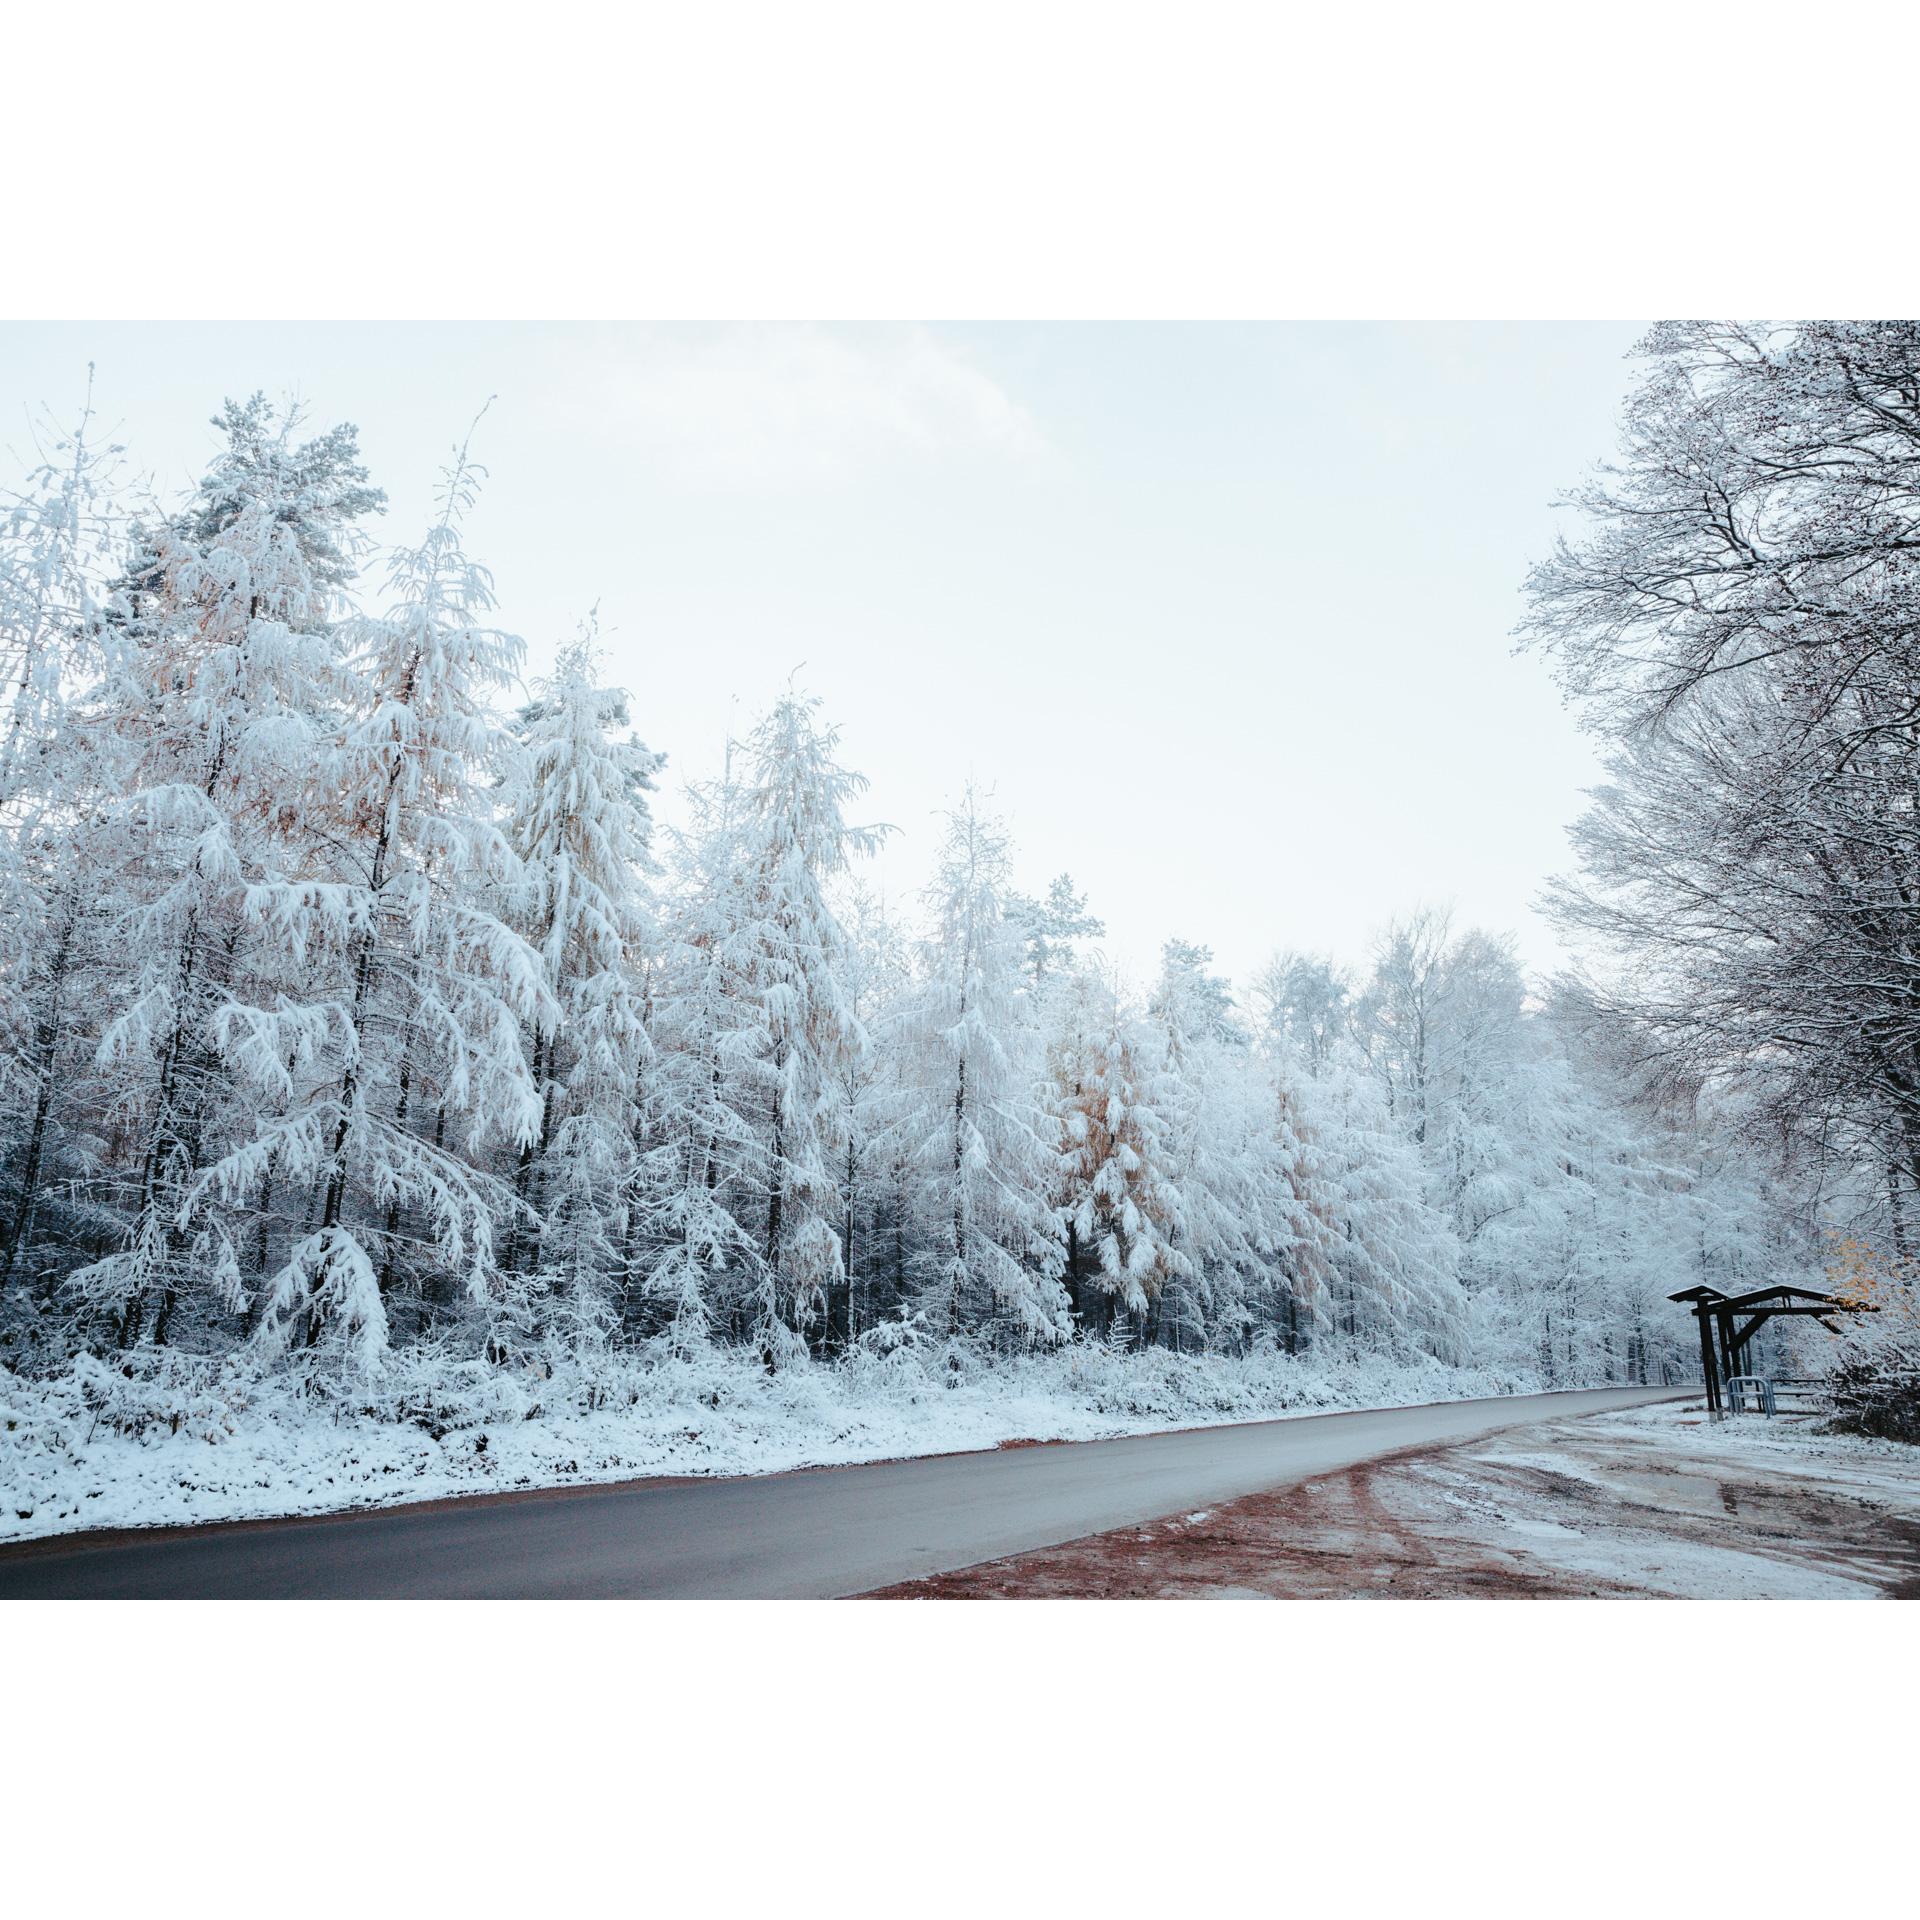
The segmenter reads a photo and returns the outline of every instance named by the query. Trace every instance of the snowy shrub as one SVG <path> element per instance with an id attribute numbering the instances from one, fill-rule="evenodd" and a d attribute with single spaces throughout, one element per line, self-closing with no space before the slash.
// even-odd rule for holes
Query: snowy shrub
<path id="1" fill-rule="evenodd" d="M 1827 1270 L 1832 1292 L 1859 1310 L 1831 1333 L 1825 1381 L 1833 1426 L 1839 1430 L 1920 1444 L 1920 1261 L 1880 1256 L 1855 1239 L 1833 1237 Z"/>
<path id="2" fill-rule="evenodd" d="M 936 1344 L 927 1336 L 924 1313 L 902 1307 L 899 1313 L 860 1334 L 844 1368 L 853 1390 L 881 1397 L 904 1396 L 914 1398 L 934 1385 L 928 1362 Z"/>

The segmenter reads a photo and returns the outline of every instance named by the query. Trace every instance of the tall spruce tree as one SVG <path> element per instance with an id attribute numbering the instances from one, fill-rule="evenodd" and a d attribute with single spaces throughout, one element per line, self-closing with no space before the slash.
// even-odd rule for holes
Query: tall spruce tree
<path id="1" fill-rule="evenodd" d="M 522 1025 L 550 1028 L 559 1012 L 538 953 L 503 922 L 490 903 L 520 879 L 519 862 L 492 815 L 489 794 L 504 746 L 488 700 L 509 682 L 520 642 L 482 623 L 494 604 L 489 575 L 464 554 L 459 531 L 479 478 L 463 447 L 441 481 L 438 517 L 420 545 L 391 553 L 387 612 L 351 622 L 353 704 L 322 743 L 307 784 L 282 799 L 305 860 L 247 888 L 247 913 L 274 956 L 253 998 L 228 998 L 214 1024 L 223 1055 L 260 1104 L 255 1130 L 201 1175 L 194 1197 L 232 1203 L 274 1181 L 306 1201 L 300 1223 L 266 1279 L 257 1330 L 265 1342 L 315 1344 L 332 1332 L 369 1368 L 378 1368 L 389 1339 L 388 1294 L 405 1281 L 421 1300 L 456 1275 L 481 1313 L 490 1341 L 528 1320 L 527 1286 L 495 1258 L 496 1223 L 525 1216 L 508 1183 L 485 1166 L 490 1147 L 518 1153 L 540 1131 L 540 1095 L 521 1044 Z"/>
<path id="2" fill-rule="evenodd" d="M 555 669 L 520 716 L 518 749 L 505 796 L 507 838 L 520 864 L 509 919 L 537 950 L 554 1012 L 550 1023 L 532 1034 L 532 1068 L 542 1101 L 538 1134 L 523 1147 L 516 1178 L 519 1201 L 535 1216 L 522 1236 L 525 1265 L 558 1311 L 563 1342 L 605 1341 L 622 1322 L 628 1209 L 644 1205 L 637 1160 L 643 1081 L 653 1060 L 644 999 L 650 925 L 651 820 L 645 797 L 662 762 L 634 737 L 612 737 L 629 723 L 626 695 L 599 685 L 592 627 L 557 658 Z"/>
<path id="3" fill-rule="evenodd" d="M 905 1057 L 894 1125 L 914 1174 L 920 1223 L 930 1242 L 920 1294 L 931 1321 L 955 1333 L 989 1320 L 1022 1344 L 1059 1339 L 1068 1329 L 1058 1223 L 1047 1205 L 1048 1152 L 1040 1133 L 1049 1124 L 1034 1096 L 1040 1040 L 1027 1003 L 1020 947 L 1006 912 L 1010 858 L 1007 836 L 970 788 L 951 812 L 934 879 L 926 892 L 933 923 L 920 948 L 920 978 L 893 1026 L 891 1037 Z"/>

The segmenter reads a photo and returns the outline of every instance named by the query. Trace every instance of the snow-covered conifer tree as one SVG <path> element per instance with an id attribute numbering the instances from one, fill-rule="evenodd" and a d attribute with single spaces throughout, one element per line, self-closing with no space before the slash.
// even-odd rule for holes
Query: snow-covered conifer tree
<path id="1" fill-rule="evenodd" d="M 741 938 L 738 890 L 745 808 L 730 749 L 720 779 L 689 785 L 690 824 L 671 833 L 672 887 L 663 915 L 652 987 L 657 1064 L 649 1085 L 643 1120 L 646 1219 L 629 1214 L 633 1263 L 645 1274 L 644 1297 L 664 1319 L 671 1347 L 685 1355 L 704 1346 L 716 1324 L 745 1336 L 746 1304 L 762 1277 L 760 1244 L 747 1222 L 763 1208 L 766 1190 L 756 1071 L 765 1039 L 749 984 L 750 950 Z"/>
<path id="2" fill-rule="evenodd" d="M 542 1102 L 538 1133 L 523 1149 L 517 1179 L 519 1201 L 541 1219 L 527 1231 L 528 1266 L 557 1297 L 571 1341 L 603 1339 L 617 1322 L 612 1287 L 622 1263 L 626 1208 L 643 1204 L 635 1163 L 641 1081 L 652 1054 L 645 1016 L 651 822 L 644 794 L 662 761 L 635 738 L 610 737 L 629 722 L 625 693 L 599 686 L 591 629 L 558 656 L 554 671 L 521 716 L 519 749 L 505 798 L 507 837 L 520 863 L 511 918 L 539 954 L 555 1017 L 533 1035 L 533 1071 Z"/>
<path id="3" fill-rule="evenodd" d="M 1036 996 L 1069 976 L 1077 962 L 1077 940 L 1104 937 L 1104 922 L 1088 913 L 1085 895 L 1075 894 L 1070 873 L 1056 875 L 1044 900 L 1010 893 L 1006 903 L 1007 916 L 1026 944 L 1025 964 Z"/>
<path id="4" fill-rule="evenodd" d="M 969 1320 L 988 1318 L 1024 1343 L 1058 1339 L 1068 1331 L 1057 1223 L 1047 1207 L 1048 1155 L 1039 1136 L 1046 1119 L 1032 1095 L 1040 1039 L 1026 1007 L 1020 946 L 1006 912 L 1009 853 L 1007 836 L 971 787 L 951 814 L 928 899 L 934 925 L 920 946 L 920 977 L 889 1038 L 905 1057 L 895 1125 L 916 1178 L 918 1210 L 934 1249 L 921 1294 L 930 1320 L 957 1334 Z"/>
<path id="5" fill-rule="evenodd" d="M 91 368 L 88 401 L 71 431 L 49 427 L 40 462 L 0 505 L 0 663 L 7 695 L 0 755 L 0 1146 L 5 1182 L 0 1205 L 0 1284 L 17 1276 L 47 1195 L 47 1174 L 89 1130 L 91 1104 L 77 1099 L 97 1034 L 93 1012 L 114 962 L 103 920 L 103 889 L 92 865 L 96 805 L 118 785 L 118 768 L 98 734 L 75 722 L 73 702 L 100 678 L 100 618 L 127 524 L 120 449 L 92 436 Z M 71 1205 L 55 1200 L 60 1220 L 46 1266 L 55 1279 L 82 1228 Z M 52 1308 L 52 1293 L 44 1285 L 23 1301 L 30 1316 Z M 0 1340 L 11 1338 L 15 1315 L 0 1309 Z"/>
<path id="6" fill-rule="evenodd" d="M 806 1338 L 844 1278 L 842 1164 L 848 1151 L 853 1063 L 869 1042 L 846 994 L 848 943 L 828 900 L 827 887 L 882 831 L 847 826 L 842 808 L 866 783 L 834 762 L 837 734 L 814 721 L 818 702 L 790 692 L 758 723 L 744 749 L 747 775 L 736 780 L 732 745 L 724 778 L 694 793 L 693 829 L 676 837 L 674 896 L 663 930 L 656 1022 L 667 1050 L 648 1127 L 658 1212 L 647 1290 L 668 1311 L 678 1345 L 702 1338 L 716 1307 L 771 1367 L 807 1356 Z"/>
<path id="7" fill-rule="evenodd" d="M 202 1175 L 196 1194 L 232 1203 L 272 1178 L 305 1194 L 305 1215 L 267 1281 L 258 1330 L 267 1342 L 314 1341 L 334 1326 L 366 1365 L 377 1366 L 389 1337 L 386 1295 L 403 1276 L 429 1288 L 456 1272 L 494 1325 L 525 1318 L 524 1292 L 495 1263 L 494 1222 L 513 1202 L 477 1162 L 492 1141 L 517 1152 L 538 1135 L 542 1103 L 521 1046 L 521 1024 L 549 1028 L 559 1013 L 538 954 L 488 907 L 489 897 L 518 878 L 518 865 L 485 798 L 503 744 L 486 702 L 509 680 L 521 643 L 481 623 L 493 604 L 490 579 L 463 551 L 458 528 L 478 480 L 463 448 L 442 481 L 439 517 L 419 547 L 395 549 L 389 562 L 390 611 L 353 622 L 355 702 L 319 753 L 310 782 L 282 803 L 295 810 L 303 861 L 247 888 L 249 917 L 275 951 L 276 965 L 252 1000 L 228 999 L 214 1025 L 225 1058 L 246 1078 L 264 1109 L 254 1132 Z M 427 1264 L 401 1254 L 425 1233 Z"/>
<path id="8" fill-rule="evenodd" d="M 355 523 L 383 499 L 366 485 L 350 426 L 299 443 L 297 411 L 282 419 L 260 395 L 216 419 L 227 440 L 186 508 L 142 527 L 101 626 L 105 679 L 91 706 L 93 730 L 111 741 L 119 792 L 106 804 L 95 850 L 117 909 L 116 935 L 132 962 L 113 999 L 99 1055 L 138 1148 L 115 1183 L 126 1226 L 123 1245 L 73 1277 L 88 1308 L 115 1314 L 123 1346 L 147 1329 L 164 1342 L 185 1282 L 207 1282 L 221 1310 L 243 1305 L 236 1246 L 219 1226 L 188 1242 L 182 1212 L 199 1173 L 246 1120 L 215 1044 L 216 1009 L 246 986 L 256 942 L 245 911 L 245 887 L 277 866 L 291 823 L 285 798 L 313 779 L 317 733 L 351 691 L 328 615 L 361 544 Z"/>
<path id="9" fill-rule="evenodd" d="M 1287 1213 L 1291 1243 L 1281 1262 L 1288 1283 L 1279 1299 L 1282 1338 L 1290 1349 L 1327 1333 L 1353 1351 L 1372 1347 L 1406 1357 L 1417 1351 L 1457 1360 L 1466 1352 L 1465 1303 L 1456 1278 L 1458 1246 L 1447 1219 L 1431 1204 L 1429 1166 L 1407 1133 L 1425 1117 L 1435 1042 L 1429 1008 L 1441 996 L 1425 974 L 1413 969 L 1412 986 L 1391 1000 L 1378 981 L 1355 1013 L 1344 974 L 1329 959 L 1276 955 L 1255 984 L 1262 1011 L 1262 1040 L 1276 1087 L 1278 1147 L 1287 1172 Z M 1375 1072 L 1354 1037 L 1355 1019 L 1369 1020 Z M 1406 952 L 1416 941 L 1389 936 L 1384 949 L 1406 972 Z"/>
<path id="10" fill-rule="evenodd" d="M 828 903 L 825 887 L 854 857 L 875 848 L 884 829 L 849 827 L 842 811 L 847 799 L 865 790 L 866 780 L 836 763 L 837 730 L 816 724 L 817 702 L 789 691 L 753 729 L 728 943 L 734 977 L 753 1008 L 764 1042 L 757 1073 L 765 1095 L 767 1211 L 764 1238 L 764 1276 L 756 1291 L 753 1337 L 770 1364 L 805 1353 L 802 1338 L 843 1273 L 837 1169 L 846 1142 L 845 1062 L 868 1042 L 840 987 L 846 939 Z"/>
<path id="11" fill-rule="evenodd" d="M 1276 1258 L 1293 1243 L 1283 1196 L 1286 1167 L 1270 1121 L 1272 1096 L 1265 1069 L 1250 1056 L 1247 1031 L 1235 1020 L 1229 983 L 1208 973 L 1210 950 L 1174 939 L 1163 948 L 1163 968 L 1148 1013 L 1165 1038 L 1167 1155 L 1174 1180 L 1184 1200 L 1180 1248 L 1187 1266 L 1170 1280 L 1157 1305 L 1152 1332 L 1178 1347 L 1207 1344 L 1216 1327 L 1244 1327 L 1249 1296 L 1263 1291 Z"/>
<path id="12" fill-rule="evenodd" d="M 48 428 L 51 446 L 28 475 L 25 487 L 4 497 L 0 512 L 0 664 L 6 703 L 4 742 L 0 742 L 0 816 L 9 817 L 23 791 L 45 788 L 48 775 L 31 763 L 43 757 L 57 734 L 65 699 L 97 673 L 98 623 L 125 532 L 127 512 L 121 448 L 92 436 L 91 366 L 88 398 L 73 429 Z"/>
<path id="13" fill-rule="evenodd" d="M 1184 1202 L 1172 1178 L 1165 1071 L 1158 1036 L 1137 1026 L 1108 983 L 1082 971 L 1072 976 L 1059 998 L 1047 1069 L 1047 1101 L 1060 1141 L 1053 1177 L 1054 1204 L 1066 1244 L 1066 1280 L 1074 1311 L 1083 1323 L 1105 1331 L 1115 1310 L 1143 1317 L 1169 1278 L 1185 1272 L 1189 1263 L 1178 1244 L 1184 1227 Z"/>
<path id="14" fill-rule="evenodd" d="M 842 972 L 843 990 L 853 1014 L 870 1033 L 882 1036 L 874 1046 L 844 1055 L 845 1099 L 848 1127 L 842 1183 L 847 1349 L 852 1350 L 860 1332 L 876 1322 L 881 1294 L 893 1309 L 904 1300 L 904 1243 L 912 1197 L 906 1145 L 889 1120 L 899 1109 L 904 1074 L 911 1063 L 885 1039 L 892 1009 L 910 992 L 908 954 L 882 899 L 864 882 L 850 881 L 844 885 L 838 912 L 848 940 Z"/>

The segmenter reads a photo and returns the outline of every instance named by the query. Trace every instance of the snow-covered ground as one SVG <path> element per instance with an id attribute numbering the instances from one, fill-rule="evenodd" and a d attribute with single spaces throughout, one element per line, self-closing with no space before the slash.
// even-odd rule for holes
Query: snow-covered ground
<path id="1" fill-rule="evenodd" d="M 1812 1420 L 1745 1415 L 1712 1422 L 1701 1404 L 1670 1403 L 1503 1433 L 1460 1451 L 1453 1460 L 1417 1464 L 1412 1474 L 1450 1505 L 1469 1534 L 1495 1548 L 1517 1549 L 1545 1573 L 1658 1595 L 1693 1598 L 1872 1598 L 1920 1572 L 1911 1523 L 1920 1512 L 1920 1451 L 1903 1443 L 1825 1432 Z"/>
<path id="2" fill-rule="evenodd" d="M 431 1357 L 393 1360 L 376 1390 L 347 1388 L 321 1371 L 264 1374 L 248 1364 L 149 1356 L 129 1375 L 88 1359 L 54 1380 L 29 1380 L 0 1369 L 0 1540 L 66 1532 L 311 1513 L 489 1491 L 672 1475 L 750 1473 L 994 1447 L 1010 1439 L 1091 1439 L 1203 1424 L 1535 1390 L 1537 1382 L 1510 1374 L 1423 1364 L 1300 1362 L 1275 1353 L 1243 1360 L 1088 1348 L 986 1365 L 960 1351 L 932 1347 L 771 1374 L 742 1356 L 607 1362 L 594 1371 L 550 1376 Z"/>

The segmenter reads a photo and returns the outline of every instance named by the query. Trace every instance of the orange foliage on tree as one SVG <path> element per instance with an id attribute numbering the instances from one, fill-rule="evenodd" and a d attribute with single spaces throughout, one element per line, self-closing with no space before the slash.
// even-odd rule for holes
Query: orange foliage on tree
<path id="1" fill-rule="evenodd" d="M 1896 1320 L 1920 1327 L 1920 1262 L 1909 1256 L 1886 1255 L 1854 1236 L 1828 1230 L 1824 1270 L 1830 1292 L 1846 1307 L 1890 1315 Z"/>

